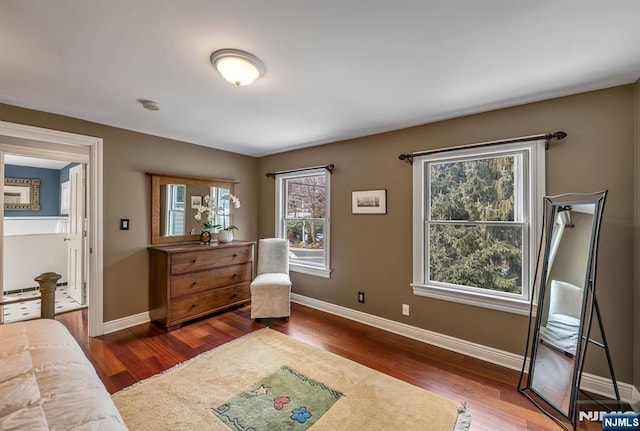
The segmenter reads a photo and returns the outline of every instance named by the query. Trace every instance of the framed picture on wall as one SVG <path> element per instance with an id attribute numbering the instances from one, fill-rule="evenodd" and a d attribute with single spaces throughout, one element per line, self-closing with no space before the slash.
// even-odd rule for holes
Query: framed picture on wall
<path id="1" fill-rule="evenodd" d="M 194 209 L 195 209 L 202 205 L 202 196 L 198 195 L 193 195 L 195 196 L 191 196 L 191 208 Z"/>
<path id="2" fill-rule="evenodd" d="M 386 214 L 386 189 L 382 189 L 378 190 L 352 191 L 352 214 Z"/>

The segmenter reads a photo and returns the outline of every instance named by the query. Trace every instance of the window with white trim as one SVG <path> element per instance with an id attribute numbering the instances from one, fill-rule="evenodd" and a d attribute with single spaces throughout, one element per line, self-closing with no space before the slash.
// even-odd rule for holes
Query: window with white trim
<path id="1" fill-rule="evenodd" d="M 223 197 L 234 194 L 231 186 L 224 187 L 218 186 L 212 186 L 210 189 L 211 206 L 212 205 L 221 209 L 214 213 L 212 224 L 215 225 L 219 225 L 223 227 L 227 227 L 231 225 L 231 209 L 232 205 L 230 200 Z"/>
<path id="2" fill-rule="evenodd" d="M 167 216 L 165 231 L 170 235 L 184 235 L 185 217 L 185 198 L 186 188 L 184 184 L 168 184 L 166 196 L 167 201 L 168 217 Z"/>
<path id="3" fill-rule="evenodd" d="M 544 140 L 513 144 L 501 144 L 488 147 L 463 149 L 432 154 L 414 158 L 414 281 L 412 285 L 414 294 L 522 314 L 528 314 L 539 234 L 544 192 Z"/>
<path id="4" fill-rule="evenodd" d="M 330 174 L 325 168 L 276 175 L 276 237 L 288 239 L 290 248 L 290 270 L 328 278 L 330 274 L 329 245 L 329 230 Z"/>

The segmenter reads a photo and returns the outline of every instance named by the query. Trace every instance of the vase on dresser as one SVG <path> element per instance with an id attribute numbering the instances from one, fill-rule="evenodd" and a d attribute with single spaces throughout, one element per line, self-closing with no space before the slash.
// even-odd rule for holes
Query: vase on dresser
<path id="1" fill-rule="evenodd" d="M 218 234 L 218 241 L 221 243 L 229 243 L 233 241 L 233 231 L 231 230 L 221 230 Z"/>

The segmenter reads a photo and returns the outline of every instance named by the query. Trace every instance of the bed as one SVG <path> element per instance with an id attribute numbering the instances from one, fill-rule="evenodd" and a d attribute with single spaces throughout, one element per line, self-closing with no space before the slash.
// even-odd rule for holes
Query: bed
<path id="1" fill-rule="evenodd" d="M 95 370 L 65 326 L 50 318 L 0 325 L 0 430 L 104 430 L 115 431 L 127 429 L 109 394 L 97 375 Z"/>

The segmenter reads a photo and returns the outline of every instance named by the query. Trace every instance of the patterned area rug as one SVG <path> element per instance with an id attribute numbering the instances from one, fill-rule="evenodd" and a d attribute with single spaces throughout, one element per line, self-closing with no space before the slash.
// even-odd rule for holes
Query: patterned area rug
<path id="1" fill-rule="evenodd" d="M 132 386 L 113 395 L 113 399 L 130 431 L 190 431 L 194 430 L 275 431 L 291 430 L 334 431 L 339 430 L 362 431 L 419 429 L 423 431 L 454 431 L 469 430 L 469 414 L 457 403 L 270 329 L 262 329 L 199 356 L 164 373 Z"/>
<path id="2" fill-rule="evenodd" d="M 262 380 L 258 383 L 217 408 L 212 409 L 213 413 L 232 429 L 244 430 L 253 429 L 270 429 L 282 431 L 289 430 L 306 430 L 318 421 L 333 405 L 343 394 L 322 383 L 310 378 L 299 372 L 287 366 L 282 366 L 279 370 Z"/>

